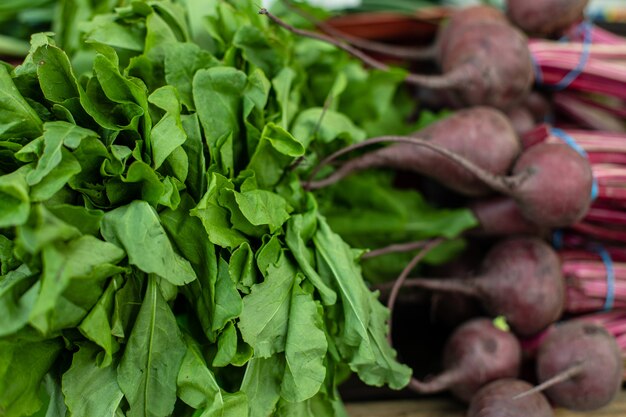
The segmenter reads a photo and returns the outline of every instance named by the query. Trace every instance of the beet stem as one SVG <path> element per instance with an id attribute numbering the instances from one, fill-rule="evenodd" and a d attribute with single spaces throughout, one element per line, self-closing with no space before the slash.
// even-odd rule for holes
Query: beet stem
<path id="1" fill-rule="evenodd" d="M 336 39 L 341 40 L 359 48 L 369 51 L 383 54 L 387 56 L 412 60 L 431 60 L 436 58 L 438 48 L 436 44 L 420 48 L 398 46 L 369 40 L 364 38 L 353 36 L 336 29 L 332 26 L 314 16 L 303 9 L 297 6 L 290 0 L 282 0 L 282 3 L 290 10 L 299 15 L 314 25 L 319 29 Z"/>
<path id="2" fill-rule="evenodd" d="M 420 394 L 427 394 L 440 392 L 445 390 L 454 385 L 465 377 L 465 372 L 462 368 L 454 367 L 442 373 L 427 381 L 421 381 L 416 378 L 412 377 L 409 383 L 408 388 Z"/>
<path id="3" fill-rule="evenodd" d="M 261 8 L 258 13 L 262 15 L 266 15 L 272 22 L 289 31 L 297 35 L 314 39 L 331 44 L 341 49 L 359 59 L 367 65 L 373 68 L 386 72 L 390 70 L 389 66 L 373 58 L 347 43 L 336 39 L 327 35 L 297 28 L 283 21 L 271 13 L 266 8 Z M 459 66 L 459 67 L 443 75 L 423 75 L 408 73 L 403 81 L 416 85 L 436 89 L 445 89 L 457 87 L 464 83 L 467 83 L 472 75 L 472 65 Z"/>
<path id="4" fill-rule="evenodd" d="M 304 185 L 305 188 L 311 190 L 322 188 L 333 184 L 351 173 L 351 170 L 341 168 L 322 180 L 316 181 L 311 181 L 322 168 L 341 156 L 355 150 L 375 144 L 388 142 L 412 144 L 418 146 L 424 147 L 438 153 L 454 162 L 475 176 L 493 190 L 505 195 L 513 197 L 515 190 L 533 173 L 529 170 L 523 171 L 513 176 L 497 176 L 485 170 L 463 157 L 440 146 L 423 139 L 411 137 L 390 135 L 371 138 L 366 140 L 343 148 L 335 152 L 323 159 L 311 173 L 307 181 Z M 364 165 L 358 168 L 366 168 L 367 164 Z"/>
<path id="5" fill-rule="evenodd" d="M 527 391 L 517 395 L 512 398 L 516 400 L 523 398 L 529 395 L 543 391 L 548 388 L 557 384 L 565 381 L 574 377 L 582 372 L 584 368 L 584 364 L 579 362 L 579 363 L 573 365 L 564 371 L 561 372 L 537 386 Z"/>
<path id="6" fill-rule="evenodd" d="M 410 278 L 405 281 L 404 285 L 407 287 L 412 287 L 431 290 L 434 291 L 448 292 L 466 295 L 473 297 L 480 297 L 480 292 L 478 288 L 469 283 L 474 280 L 475 282 L 476 278 L 463 279 L 451 278 Z"/>
<path id="7" fill-rule="evenodd" d="M 393 285 L 387 302 L 387 306 L 390 312 L 388 323 L 389 331 L 387 337 L 389 344 L 392 345 L 392 333 L 391 331 L 392 327 L 393 309 L 400 290 L 409 274 L 422 259 L 433 249 L 443 242 L 444 238 L 438 238 L 432 240 L 422 248 L 406 266 L 398 277 Z"/>
<path id="8" fill-rule="evenodd" d="M 384 247 L 372 250 L 362 255 L 360 259 L 368 259 L 389 254 L 403 252 L 407 252 L 422 248 L 431 241 L 423 241 L 408 242 L 406 243 L 394 244 Z"/>

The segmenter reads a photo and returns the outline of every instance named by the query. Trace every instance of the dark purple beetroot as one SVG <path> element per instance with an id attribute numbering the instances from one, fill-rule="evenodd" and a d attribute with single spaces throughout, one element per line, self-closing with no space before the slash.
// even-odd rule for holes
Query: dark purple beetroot
<path id="1" fill-rule="evenodd" d="M 474 200 L 469 206 L 480 225 L 477 229 L 472 231 L 473 234 L 493 236 L 528 235 L 538 236 L 547 234 L 549 229 L 539 227 L 528 220 L 523 216 L 516 201 L 509 197 L 497 196 Z"/>
<path id="2" fill-rule="evenodd" d="M 559 34 L 583 17 L 583 12 L 588 3 L 588 0 L 506 0 L 507 15 L 512 22 L 526 32 L 531 34 L 542 35 L 548 35 Z"/>
<path id="3" fill-rule="evenodd" d="M 482 388 L 472 397 L 466 417 L 553 417 L 554 413 L 545 396 L 538 392 L 521 399 L 514 399 L 515 396 L 531 389 L 532 385 L 524 381 L 517 379 L 501 379 L 490 383 Z"/>
<path id="4" fill-rule="evenodd" d="M 495 327 L 490 319 L 478 318 L 465 323 L 456 329 L 445 344 L 443 355 L 443 372 L 424 382 L 413 379 L 410 384 L 411 388 L 420 393 L 434 393 L 449 390 L 460 399 L 467 401 L 485 384 L 500 378 L 514 378 L 518 375 L 521 358 L 521 349 L 518 341 L 512 333 L 501 330 Z"/>
<path id="5" fill-rule="evenodd" d="M 507 24 L 507 18 L 499 9 L 489 6 L 481 5 L 465 7 L 453 12 L 449 19 L 441 25 L 438 33 L 436 42 L 439 53 L 438 60 L 442 60 L 441 51 L 446 49 L 450 40 L 457 39 L 461 37 L 464 30 L 471 26 L 494 22 Z"/>
<path id="6" fill-rule="evenodd" d="M 518 136 L 522 137 L 526 133 L 530 131 L 536 127 L 536 123 L 533 115 L 527 107 L 519 105 L 507 111 L 507 115 Z"/>
<path id="7" fill-rule="evenodd" d="M 605 406 L 613 400 L 621 388 L 623 372 L 623 359 L 618 345 L 613 336 L 603 327 L 597 324 L 574 320 L 558 325 L 539 347 L 536 366 L 538 379 L 540 384 L 549 386 L 545 391 L 546 396 L 557 405 L 578 411 L 594 410 Z"/>
<path id="8" fill-rule="evenodd" d="M 418 132 L 413 135 L 419 137 L 463 157 L 493 174 L 500 175 L 506 174 L 521 151 L 520 142 L 506 116 L 498 110 L 486 107 L 476 107 L 458 111 Z M 321 188 L 331 184 L 357 171 L 378 167 L 384 167 L 415 172 L 427 175 L 449 188 L 465 195 L 474 196 L 483 195 L 490 192 L 489 187 L 467 170 L 447 157 L 430 149 L 409 143 L 399 143 L 368 152 L 363 155 L 347 161 L 327 178 L 310 184 L 310 188 Z"/>
<path id="9" fill-rule="evenodd" d="M 518 237 L 501 241 L 490 250 L 483 261 L 479 274 L 475 277 L 467 279 L 439 279 L 415 278 L 406 280 L 405 285 L 434 290 L 464 294 L 479 299 L 487 312 L 494 316 L 504 316 L 507 322 L 517 334 L 525 336 L 536 334 L 561 317 L 564 305 L 565 287 L 559 258 L 551 247 L 539 239 L 527 237 Z"/>
<path id="10" fill-rule="evenodd" d="M 466 106 L 487 105 L 504 109 L 509 108 L 524 99 L 529 93 L 534 80 L 532 60 L 525 35 L 504 19 L 498 10 L 485 11 L 485 7 L 478 11 L 459 11 L 460 15 L 451 17 L 450 22 L 443 31 L 438 46 L 438 62 L 443 71 L 443 75 L 431 75 L 409 74 L 405 77 L 405 82 L 432 89 L 454 91 Z M 301 36 L 309 37 L 330 43 L 352 54 L 371 67 L 385 71 L 390 69 L 388 65 L 374 59 L 346 42 L 321 34 L 295 28 L 280 20 L 265 9 L 261 9 L 259 13 L 266 15 L 276 24 Z M 429 47 L 426 54 L 417 54 L 422 57 L 430 55 L 433 49 Z"/>
<path id="11" fill-rule="evenodd" d="M 532 147 L 523 152 L 513 168 L 513 174 L 519 174 L 525 171 L 530 173 L 527 179 L 509 193 L 512 198 L 516 200 L 523 216 L 535 224 L 550 227 L 562 227 L 574 224 L 583 218 L 590 206 L 593 175 L 588 160 L 568 145 L 543 143 Z"/>
<path id="12" fill-rule="evenodd" d="M 468 194 L 477 192 L 474 186 L 476 178 L 493 190 L 510 197 L 516 201 L 519 209 L 524 218 L 542 228 L 564 227 L 574 224 L 583 218 L 591 203 L 591 193 L 593 177 L 589 161 L 566 144 L 558 143 L 542 143 L 532 146 L 522 153 L 514 165 L 511 176 L 495 175 L 472 162 L 469 155 L 464 157 L 435 142 L 417 138 L 394 136 L 384 136 L 370 139 L 342 149 L 324 159 L 311 173 L 311 178 L 315 176 L 321 168 L 340 156 L 357 149 L 379 143 L 392 142 L 408 146 L 394 145 L 370 152 L 348 161 L 325 179 L 307 182 L 306 187 L 310 189 L 321 188 L 332 184 L 355 171 L 382 166 L 421 172 L 460 192 L 464 190 Z M 499 157 L 500 148 L 493 148 L 479 146 L 473 147 L 461 145 L 464 152 L 472 152 L 471 159 L 478 159 L 480 154 L 490 153 L 494 158 Z M 455 168 L 461 168 L 468 173 L 463 182 L 455 184 L 450 178 L 457 178 L 458 172 Z M 442 165 L 445 158 L 453 164 Z M 434 158 L 434 153 L 438 154 L 444 159 Z M 423 160 L 425 155 L 431 155 L 427 160 Z M 424 148 L 433 153 L 424 153 Z M 433 165 L 432 160 L 441 163 Z"/>
<path id="13" fill-rule="evenodd" d="M 508 109 L 522 102 L 529 93 L 534 82 L 534 71 L 527 38 L 510 24 L 496 21 L 467 26 L 456 36 L 450 37 L 445 48 L 440 49 L 440 65 L 444 74 L 453 74 L 462 70 L 464 71 L 456 90 L 463 102 L 469 105 L 489 105 L 497 108 Z"/>

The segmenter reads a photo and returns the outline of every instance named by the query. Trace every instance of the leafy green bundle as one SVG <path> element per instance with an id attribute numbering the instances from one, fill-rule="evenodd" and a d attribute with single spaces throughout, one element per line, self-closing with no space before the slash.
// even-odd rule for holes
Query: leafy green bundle
<path id="1" fill-rule="evenodd" d="M 401 389 L 409 380 L 411 370 L 397 362 L 385 338 L 388 312 L 364 283 L 358 261 L 361 251 L 350 248 L 331 228 L 319 210 L 316 198 L 302 189 L 300 179 L 320 155 L 395 125 L 395 131 L 413 128 L 401 121 L 411 110 L 408 99 L 397 91 L 402 74 L 369 73 L 340 53 L 320 43 L 297 40 L 267 24 L 250 1 L 138 1 L 97 16 L 84 26 L 84 42 L 69 55 L 46 33 L 33 36 L 29 54 L 21 66 L 0 65 L 0 414 L 9 417 L 39 414 L 49 416 L 306 416 L 345 415 L 336 388 L 352 371 L 368 384 Z M 402 105 L 393 115 L 388 112 L 393 103 Z"/>

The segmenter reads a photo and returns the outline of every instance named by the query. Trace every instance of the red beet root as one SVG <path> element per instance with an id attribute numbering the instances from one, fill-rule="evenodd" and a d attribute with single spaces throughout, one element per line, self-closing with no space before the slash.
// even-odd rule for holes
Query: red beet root
<path id="1" fill-rule="evenodd" d="M 553 417 L 554 415 L 552 408 L 544 396 L 540 393 L 536 393 L 523 399 L 513 399 L 516 395 L 532 389 L 532 385 L 524 381 L 515 379 L 500 379 L 489 384 L 480 389 L 472 398 L 468 410 L 467 417 Z"/>
<path id="2" fill-rule="evenodd" d="M 396 136 L 385 136 L 365 141 L 342 149 L 324 159 L 312 173 L 311 177 L 315 176 L 320 168 L 342 155 L 354 150 L 377 143 L 392 142 L 407 144 L 416 148 L 425 148 L 438 154 L 469 173 L 493 190 L 510 197 L 516 201 L 521 214 L 527 220 L 543 228 L 563 227 L 571 225 L 583 218 L 590 206 L 593 177 L 589 161 L 567 145 L 559 143 L 542 143 L 531 147 L 522 154 L 513 167 L 512 176 L 497 176 L 473 163 L 469 158 L 470 152 L 476 152 L 470 159 L 479 159 L 478 154 L 486 153 L 489 147 L 479 146 L 462 148 L 468 155 L 468 159 L 436 143 L 422 139 Z M 346 163 L 333 174 L 322 180 L 308 182 L 306 186 L 310 189 L 321 188 L 332 184 L 355 171 L 377 166 L 386 166 L 422 172 L 459 191 L 463 191 L 469 182 L 455 185 L 453 180 L 458 177 L 446 178 L 448 164 L 443 165 L 443 159 L 432 158 L 432 154 L 417 151 L 413 153 L 409 147 L 396 145 L 367 153 Z M 501 149 L 494 149 L 494 154 L 498 154 Z M 475 189 L 471 189 L 467 194 L 475 193 Z M 424 155 L 428 155 L 433 159 L 425 159 Z M 430 169 L 423 169 L 424 165 Z"/>
<path id="3" fill-rule="evenodd" d="M 463 157 L 493 174 L 506 174 L 521 150 L 520 143 L 509 121 L 500 111 L 485 107 L 476 107 L 457 112 L 446 118 L 439 121 L 416 133 L 421 138 Z M 320 188 L 331 184 L 356 171 L 378 167 L 386 167 L 425 174 L 451 189 L 463 194 L 471 196 L 484 195 L 490 191 L 488 186 L 465 168 L 436 151 L 409 143 L 399 143 L 372 151 L 346 162 L 331 175 L 323 180 L 310 183 L 310 188 Z"/>
<path id="4" fill-rule="evenodd" d="M 545 389 L 545 395 L 556 404 L 577 411 L 586 411 L 598 409 L 608 404 L 615 398 L 621 387 L 623 372 L 623 361 L 618 344 L 613 336 L 602 326 L 582 321 L 570 321 L 557 326 L 547 337 L 539 348 L 536 366 L 538 379 L 541 385 L 529 392 Z"/>
<path id="5" fill-rule="evenodd" d="M 480 10 L 464 9 L 452 16 L 448 25 L 442 32 L 437 53 L 439 64 L 443 71 L 443 75 L 430 75 L 408 74 L 405 79 L 406 82 L 423 87 L 456 92 L 466 105 L 488 105 L 499 108 L 508 108 L 524 99 L 530 91 L 534 78 L 531 56 L 525 35 L 501 17 L 500 11 L 495 10 L 487 11 L 484 5 Z M 296 34 L 328 42 L 350 53 L 372 67 L 382 70 L 390 70 L 387 65 L 374 59 L 347 43 L 326 35 L 295 28 L 280 20 L 265 9 L 261 9 L 260 13 L 266 15 L 275 23 Z M 429 48 L 426 54 L 417 54 L 421 57 L 427 56 L 435 49 Z"/>
<path id="6" fill-rule="evenodd" d="M 467 401 L 485 384 L 496 379 L 516 377 L 519 371 L 521 356 L 521 349 L 519 343 L 513 334 L 499 329 L 494 326 L 491 320 L 484 318 L 478 318 L 465 323 L 455 330 L 445 345 L 443 359 L 444 372 L 424 382 L 413 379 L 409 386 L 414 390 L 421 393 L 432 393 L 439 392 L 449 389 L 459 398 Z"/>
<path id="7" fill-rule="evenodd" d="M 558 34 L 562 32 L 578 20 L 582 18 L 584 10 L 589 0 L 507 0 L 507 15 L 512 22 L 523 30 L 528 33 L 540 35 L 547 35 Z"/>
<path id="8" fill-rule="evenodd" d="M 561 315 L 564 307 L 565 288 L 559 257 L 547 244 L 538 239 L 521 237 L 506 240 L 499 243 L 490 250 L 483 261 L 480 273 L 475 277 L 467 279 L 429 279 L 423 278 L 406 280 L 405 285 L 438 291 L 461 293 L 481 300 L 486 311 L 495 316 L 504 316 L 508 323 L 517 334 L 528 336 L 539 332 L 558 319 Z"/>
<path id="9" fill-rule="evenodd" d="M 513 168 L 513 175 L 531 171 L 531 175 L 514 190 L 509 195 L 516 200 L 523 216 L 535 224 L 550 227 L 562 227 L 571 225 L 582 219 L 588 210 L 591 203 L 591 193 L 593 181 L 593 176 L 588 160 L 579 154 L 572 148 L 564 144 L 544 144 L 534 146 L 523 152 Z"/>
<path id="10" fill-rule="evenodd" d="M 495 236 L 526 235 L 538 236 L 544 234 L 547 230 L 534 224 L 525 218 L 520 211 L 516 202 L 509 197 L 503 197 L 499 196 L 475 200 L 469 206 L 480 225 L 473 233 L 480 235 Z"/>

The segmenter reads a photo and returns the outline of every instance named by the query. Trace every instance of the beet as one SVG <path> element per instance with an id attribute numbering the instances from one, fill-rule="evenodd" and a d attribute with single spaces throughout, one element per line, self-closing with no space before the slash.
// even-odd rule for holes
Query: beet
<path id="1" fill-rule="evenodd" d="M 507 17 L 498 9 L 490 6 L 482 5 L 478 5 L 459 9 L 452 13 L 449 19 L 440 26 L 436 41 L 438 55 L 437 58 L 441 63 L 442 57 L 440 52 L 446 49 L 450 41 L 456 39 L 462 36 L 463 31 L 474 25 L 479 25 L 487 23 L 507 23 Z"/>
<path id="2" fill-rule="evenodd" d="M 472 175 L 492 189 L 515 200 L 521 214 L 525 219 L 542 228 L 568 227 L 582 219 L 590 207 L 593 176 L 589 161 L 567 145 L 562 143 L 541 143 L 533 146 L 524 151 L 514 165 L 511 176 L 495 175 L 472 162 L 470 158 L 476 160 L 483 154 L 493 151 L 490 155 L 499 156 L 500 150 L 482 146 L 464 146 L 462 150 L 468 154 L 466 158 L 435 142 L 422 139 L 397 136 L 383 136 L 369 139 L 342 149 L 327 157 L 312 171 L 310 178 L 314 177 L 322 167 L 348 152 L 377 143 L 395 142 L 407 145 L 402 147 L 395 145 L 373 151 L 348 161 L 327 178 L 315 181 L 310 181 L 304 186 L 310 189 L 321 188 L 332 184 L 355 171 L 368 168 L 384 166 L 423 172 L 457 191 L 472 195 L 476 189 L 466 189 Z M 448 171 L 449 164 L 443 165 L 443 159 L 437 158 L 437 165 L 429 159 L 424 159 L 424 155 L 433 155 L 423 152 L 411 152 L 411 147 L 428 149 L 451 161 L 469 174 L 463 183 L 455 183 L 460 177 L 453 177 L 455 171 Z"/>
<path id="3" fill-rule="evenodd" d="M 443 355 L 443 372 L 426 381 L 421 381 L 414 379 L 410 382 L 409 387 L 419 393 L 434 393 L 449 390 L 460 399 L 467 401 L 484 385 L 489 382 L 497 379 L 518 376 L 521 359 L 521 346 L 513 334 L 496 328 L 490 319 L 478 318 L 465 323 L 456 329 L 445 344 Z"/>
<path id="4" fill-rule="evenodd" d="M 426 88 L 455 91 L 466 106 L 487 105 L 504 109 L 512 106 L 524 99 L 529 93 L 534 80 L 532 60 L 525 35 L 513 26 L 495 9 L 487 11 L 488 6 L 480 6 L 480 9 L 462 9 L 451 16 L 450 21 L 440 36 L 436 56 L 444 74 L 440 75 L 430 75 L 408 74 L 405 78 L 406 82 Z M 258 13 L 266 15 L 271 21 L 296 34 L 328 42 L 344 50 L 358 58 L 371 67 L 385 71 L 391 69 L 387 65 L 374 59 L 353 46 L 343 38 L 338 39 L 327 35 L 296 28 L 282 21 L 265 9 L 261 9 Z M 416 55 L 422 58 L 430 55 L 434 48 L 428 48 L 425 52 Z"/>
<path id="5" fill-rule="evenodd" d="M 530 392 L 545 389 L 546 396 L 557 405 L 578 411 L 588 411 L 600 408 L 610 403 L 620 391 L 624 367 L 621 353 L 615 338 L 603 327 L 598 324 L 574 320 L 559 325 L 548 335 L 539 348 L 536 365 L 538 379 L 541 384 Z"/>
<path id="6" fill-rule="evenodd" d="M 508 18 L 516 25 L 526 32 L 531 34 L 542 35 L 550 35 L 559 34 L 583 17 L 583 12 L 588 3 L 588 0 L 507 0 L 506 5 Z"/>
<path id="7" fill-rule="evenodd" d="M 561 315 L 564 307 L 565 285 L 558 256 L 551 247 L 539 239 L 527 237 L 516 237 L 499 242 L 489 251 L 484 259 L 479 272 L 475 277 L 462 279 L 447 278 L 441 279 L 414 278 L 406 280 L 405 285 L 438 291 L 459 293 L 479 299 L 487 312 L 494 316 L 504 316 L 507 322 L 517 334 L 525 336 L 536 334 L 557 320 Z"/>
<path id="8" fill-rule="evenodd" d="M 593 182 L 593 175 L 588 160 L 568 145 L 543 143 L 531 147 L 522 154 L 513 167 L 513 174 L 531 173 L 526 180 L 521 182 L 519 186 L 509 192 L 509 196 L 516 200 L 523 216 L 535 224 L 548 227 L 562 227 L 574 224 L 583 218 L 591 205 L 591 193 Z"/>
<path id="9" fill-rule="evenodd" d="M 524 381 L 517 379 L 501 379 L 490 383 L 482 388 L 472 397 L 466 417 L 553 417 L 554 413 L 545 396 L 538 392 L 523 399 L 513 399 L 516 395 L 532 389 L 532 385 Z"/>
<path id="10" fill-rule="evenodd" d="M 521 102 L 529 93 L 534 82 L 534 71 L 526 37 L 520 32 L 507 23 L 492 21 L 465 27 L 459 34 L 448 41 L 446 47 L 440 50 L 440 65 L 444 74 L 451 78 L 455 76 L 459 81 L 456 87 L 459 96 L 466 105 L 477 105 L 482 104 L 504 109 L 510 108 Z"/>
<path id="11" fill-rule="evenodd" d="M 525 106 L 517 106 L 507 111 L 507 115 L 510 120 L 512 125 L 517 133 L 520 137 L 535 128 L 536 123 L 533 115 L 531 111 Z"/>
<path id="12" fill-rule="evenodd" d="M 523 235 L 531 235 L 536 236 L 547 235 L 550 230 L 536 225 L 525 218 L 520 211 L 517 203 L 512 198 L 508 197 L 497 196 L 473 200 L 469 205 L 470 209 L 479 222 L 479 227 L 471 232 L 473 235 L 496 236 Z"/>
<path id="13" fill-rule="evenodd" d="M 493 174 L 506 174 L 521 151 L 520 142 L 506 116 L 498 110 L 486 107 L 476 107 L 470 109 L 460 110 L 416 133 L 419 137 L 463 157 Z M 386 167 L 425 174 L 451 189 L 468 196 L 477 196 L 489 193 L 490 189 L 474 175 L 455 162 L 435 151 L 409 143 L 399 143 L 372 151 L 346 162 L 326 179 L 310 183 L 310 188 L 320 188 L 331 184 L 356 171 L 378 167 Z"/>

